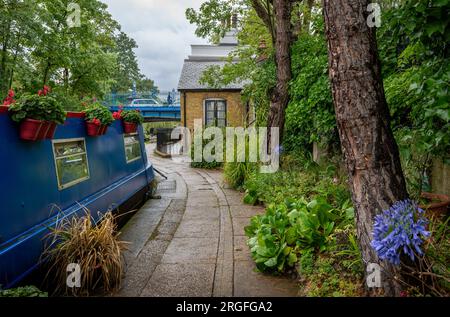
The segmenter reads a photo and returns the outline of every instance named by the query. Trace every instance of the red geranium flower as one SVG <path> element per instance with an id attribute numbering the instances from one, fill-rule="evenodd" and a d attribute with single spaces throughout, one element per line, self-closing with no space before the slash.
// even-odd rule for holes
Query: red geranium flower
<path id="1" fill-rule="evenodd" d="M 11 88 L 8 92 L 8 93 L 7 97 L 3 100 L 3 106 L 8 106 L 14 103 L 15 103 L 14 97 L 15 95 L 14 91 Z"/>
<path id="2" fill-rule="evenodd" d="M 101 124 L 101 121 L 99 119 L 95 118 L 92 120 L 92 123 L 98 126 L 102 125 Z"/>
<path id="3" fill-rule="evenodd" d="M 117 112 L 115 112 L 113 113 L 113 117 L 116 121 L 117 120 L 121 119 L 121 111 Z"/>

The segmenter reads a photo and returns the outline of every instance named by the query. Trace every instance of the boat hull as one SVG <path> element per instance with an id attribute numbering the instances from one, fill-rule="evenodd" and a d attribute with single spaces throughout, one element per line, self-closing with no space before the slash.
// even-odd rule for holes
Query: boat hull
<path id="1" fill-rule="evenodd" d="M 69 116 L 64 124 L 57 127 L 53 141 L 47 140 L 36 142 L 28 142 L 19 139 L 17 124 L 11 121 L 8 115 L 0 112 L 0 249 L 0 285 L 6 288 L 13 286 L 35 269 L 39 262 L 49 230 L 62 217 L 71 217 L 84 214 L 84 207 L 89 209 L 96 220 L 100 218 L 100 213 L 110 210 L 117 210 L 124 212 L 138 204 L 148 191 L 149 185 L 154 178 L 153 168 L 146 155 L 143 131 L 140 126 L 137 134 L 141 156 L 128 163 L 126 157 L 123 127 L 120 121 L 114 122 L 105 135 L 96 138 L 87 136 L 84 119 L 77 115 Z M 75 140 L 84 140 L 87 156 L 89 172 L 89 178 L 62 190 L 58 185 L 56 166 L 52 142 Z M 128 203 L 137 200 L 136 204 Z"/>

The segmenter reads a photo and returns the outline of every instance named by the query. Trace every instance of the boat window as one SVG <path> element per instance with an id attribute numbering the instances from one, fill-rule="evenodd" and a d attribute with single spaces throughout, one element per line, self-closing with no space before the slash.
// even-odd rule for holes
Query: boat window
<path id="1" fill-rule="evenodd" d="M 124 137 L 125 151 L 127 164 L 141 158 L 141 151 L 139 139 L 138 134 L 125 134 Z"/>
<path id="2" fill-rule="evenodd" d="M 59 140 L 53 142 L 53 149 L 58 183 L 58 187 L 60 190 L 68 188 L 88 179 L 89 179 L 89 172 L 86 148 L 84 139 L 77 139 L 75 140 Z"/>

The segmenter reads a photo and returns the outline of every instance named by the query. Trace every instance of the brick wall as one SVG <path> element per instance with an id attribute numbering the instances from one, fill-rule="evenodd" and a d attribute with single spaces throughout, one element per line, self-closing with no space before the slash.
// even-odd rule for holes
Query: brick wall
<path id="1" fill-rule="evenodd" d="M 186 115 L 187 127 L 192 130 L 194 127 L 194 120 L 197 119 L 204 121 L 204 100 L 209 99 L 223 99 L 227 101 L 227 125 L 232 127 L 243 126 L 245 125 L 245 118 L 246 108 L 242 101 L 240 92 L 236 91 L 230 92 L 183 92 L 181 95 L 181 123 L 183 127 L 185 125 L 184 118 L 184 94 L 186 94 Z"/>

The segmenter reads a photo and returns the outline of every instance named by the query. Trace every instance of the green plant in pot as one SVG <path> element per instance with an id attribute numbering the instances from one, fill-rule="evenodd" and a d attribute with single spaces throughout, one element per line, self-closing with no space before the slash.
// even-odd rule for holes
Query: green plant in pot
<path id="1" fill-rule="evenodd" d="M 37 95 L 27 94 L 22 95 L 18 100 L 9 106 L 9 111 L 13 121 L 20 123 L 20 137 L 25 140 L 36 141 L 46 139 L 52 139 L 58 124 L 63 124 L 66 118 L 66 114 L 61 104 L 57 99 L 50 95 L 51 90 L 49 86 L 44 86 L 44 88 L 39 91 Z"/>
<path id="2" fill-rule="evenodd" d="M 114 118 L 123 120 L 124 133 L 128 134 L 130 133 L 134 133 L 137 131 L 137 127 L 138 125 L 143 123 L 144 122 L 144 118 L 140 111 L 138 110 L 118 110 L 120 111 L 113 113 Z"/>
<path id="3" fill-rule="evenodd" d="M 90 136 L 99 136 L 105 134 L 109 125 L 111 125 L 114 120 L 113 116 L 109 109 L 105 106 L 99 103 L 100 102 L 95 102 L 86 108 L 85 112 L 85 116 L 87 133 Z"/>

